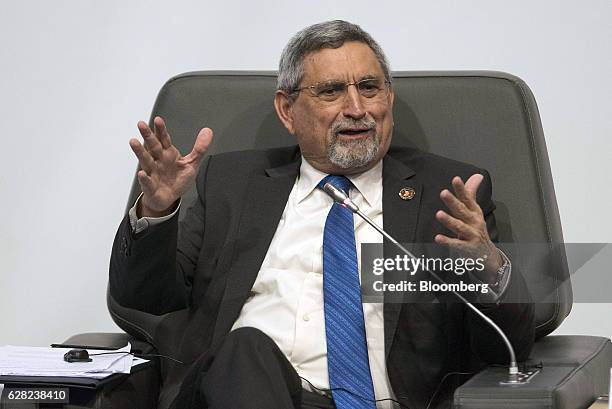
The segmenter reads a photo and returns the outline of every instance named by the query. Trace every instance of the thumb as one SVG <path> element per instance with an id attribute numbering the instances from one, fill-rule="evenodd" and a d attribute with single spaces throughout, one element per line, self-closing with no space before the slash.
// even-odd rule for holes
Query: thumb
<path id="1" fill-rule="evenodd" d="M 213 137 L 213 131 L 209 128 L 203 128 L 198 134 L 193 148 L 191 152 L 185 157 L 189 162 L 198 161 L 204 154 L 208 149 L 212 141 Z"/>
<path id="2" fill-rule="evenodd" d="M 477 191 L 484 178 L 484 176 L 480 174 L 474 174 L 466 181 L 465 186 L 467 192 L 469 193 L 470 197 L 475 198 L 476 196 Z"/>

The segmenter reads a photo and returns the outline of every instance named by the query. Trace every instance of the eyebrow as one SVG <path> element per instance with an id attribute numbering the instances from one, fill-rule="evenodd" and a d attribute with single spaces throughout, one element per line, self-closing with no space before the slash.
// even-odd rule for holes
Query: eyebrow
<path id="1" fill-rule="evenodd" d="M 340 83 L 345 84 L 347 80 L 339 79 L 327 79 L 329 80 L 325 80 L 314 83 L 317 84 L 336 84 Z M 364 80 L 374 79 L 378 79 L 379 77 L 378 75 L 370 74 L 366 74 L 359 79 L 355 82 L 360 82 Z"/>
<path id="2" fill-rule="evenodd" d="M 379 77 L 379 76 L 371 74 L 366 74 L 360 79 L 358 80 L 361 81 L 371 79 L 378 79 Z"/>

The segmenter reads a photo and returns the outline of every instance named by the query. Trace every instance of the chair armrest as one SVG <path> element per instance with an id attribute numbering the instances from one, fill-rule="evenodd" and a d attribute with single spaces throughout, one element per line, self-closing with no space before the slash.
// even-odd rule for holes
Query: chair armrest
<path id="1" fill-rule="evenodd" d="M 571 409 L 588 407 L 598 396 L 606 394 L 609 383 L 609 369 L 612 365 L 612 345 L 607 338 L 583 336 L 553 336 L 544 338 L 535 344 L 528 364 L 542 364 L 542 370 L 526 384 L 507 386 L 498 383 L 507 378 L 507 368 L 489 367 L 473 377 L 455 391 L 453 407 L 457 409 L 496 408 L 511 409 Z"/>
<path id="2" fill-rule="evenodd" d="M 78 347 L 86 347 L 89 349 L 118 349 L 124 347 L 129 342 L 132 347 L 132 352 L 139 354 L 155 354 L 155 347 L 144 341 L 139 340 L 126 333 L 83 333 L 81 334 L 74 335 L 67 339 L 61 344 L 54 344 L 55 346 Z"/>

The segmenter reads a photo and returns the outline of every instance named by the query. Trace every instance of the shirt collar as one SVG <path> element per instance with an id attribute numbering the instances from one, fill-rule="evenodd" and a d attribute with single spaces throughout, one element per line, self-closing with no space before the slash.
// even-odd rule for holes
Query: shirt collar
<path id="1" fill-rule="evenodd" d="M 352 182 L 355 187 L 361 194 L 367 202 L 369 206 L 373 207 L 380 198 L 382 193 L 382 159 L 373 167 L 367 171 L 357 174 L 347 175 L 348 179 Z M 316 188 L 318 184 L 327 174 L 315 168 L 302 156 L 299 174 L 297 180 L 297 199 L 298 203 L 305 199 Z"/>

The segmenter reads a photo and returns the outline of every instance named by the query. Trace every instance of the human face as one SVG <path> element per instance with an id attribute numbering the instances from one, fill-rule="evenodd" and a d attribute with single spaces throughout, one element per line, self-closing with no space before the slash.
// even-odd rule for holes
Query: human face
<path id="1" fill-rule="evenodd" d="M 285 102 L 285 113 L 279 112 L 281 119 L 289 131 L 296 136 L 302 154 L 307 161 L 316 168 L 326 173 L 335 174 L 351 174 L 365 171 L 375 165 L 386 153 L 390 143 L 393 125 L 392 108 L 394 95 L 390 87 L 385 87 L 375 98 L 368 98 L 360 94 L 355 86 L 348 86 L 345 97 L 332 101 L 325 101 L 311 94 L 308 89 L 301 91 L 294 100 L 287 98 Z M 324 49 L 305 55 L 303 63 L 303 77 L 300 87 L 331 81 L 346 83 L 353 83 L 368 78 L 377 78 L 384 80 L 384 73 L 373 51 L 366 44 L 359 42 L 347 42 L 337 49 Z M 279 107 L 277 100 L 277 112 Z"/>

